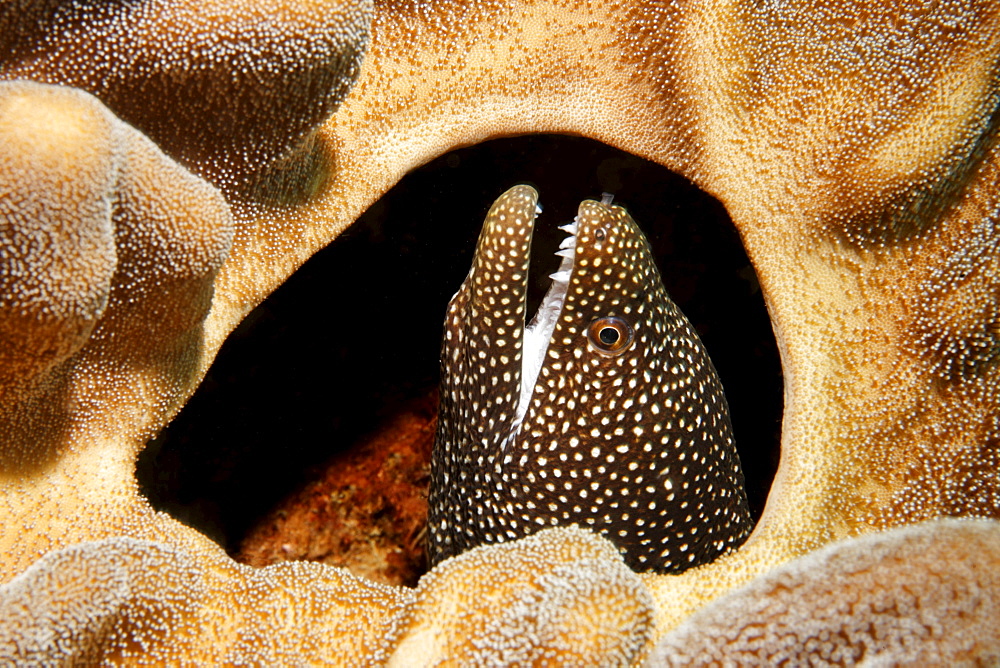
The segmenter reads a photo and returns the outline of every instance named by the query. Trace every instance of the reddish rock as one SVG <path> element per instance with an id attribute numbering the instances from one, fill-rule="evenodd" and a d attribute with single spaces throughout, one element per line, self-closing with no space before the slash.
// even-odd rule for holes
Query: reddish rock
<path id="1" fill-rule="evenodd" d="M 287 560 L 310 560 L 346 568 L 358 575 L 388 584 L 413 586 L 426 569 L 424 538 L 426 527 L 429 465 L 436 420 L 437 398 L 435 393 L 403 404 L 380 428 L 328 462 L 321 477 L 307 484 L 264 518 L 247 534 L 236 557 L 240 562 L 255 566 L 263 566 Z"/>

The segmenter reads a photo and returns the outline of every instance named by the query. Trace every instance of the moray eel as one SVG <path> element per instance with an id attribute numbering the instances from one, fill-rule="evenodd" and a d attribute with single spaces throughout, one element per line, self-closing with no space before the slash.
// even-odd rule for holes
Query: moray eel
<path id="1" fill-rule="evenodd" d="M 677 572 L 712 560 L 742 544 L 752 527 L 726 402 L 719 378 L 696 332 L 667 294 L 645 237 L 623 207 L 595 201 L 582 201 L 575 222 L 561 228 L 570 235 L 561 243 L 561 264 L 533 320 L 525 327 L 530 248 L 539 195 L 531 186 L 517 185 L 498 197 L 487 215 L 469 274 L 449 304 L 441 353 L 441 395 L 429 490 L 428 549 L 432 565 L 480 544 L 513 540 L 552 525 L 576 525 L 597 531 L 616 544 L 629 566 L 638 571 Z"/>

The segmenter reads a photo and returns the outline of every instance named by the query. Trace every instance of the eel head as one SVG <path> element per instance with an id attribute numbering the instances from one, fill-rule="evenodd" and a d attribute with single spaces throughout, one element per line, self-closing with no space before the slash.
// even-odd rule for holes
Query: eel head
<path id="1" fill-rule="evenodd" d="M 563 259 L 539 308 L 526 326 L 527 290 L 532 232 L 539 209 L 537 192 L 529 186 L 519 184 L 500 196 L 487 214 L 470 273 L 449 304 L 441 356 L 441 402 L 432 466 L 430 498 L 430 554 L 433 563 L 479 544 L 509 541 L 553 525 L 576 525 L 599 532 L 615 543 L 632 569 L 674 573 L 707 562 L 741 544 L 752 529 L 723 389 L 697 333 L 666 293 L 646 238 L 625 210 L 608 202 L 583 201 L 558 253 Z"/>

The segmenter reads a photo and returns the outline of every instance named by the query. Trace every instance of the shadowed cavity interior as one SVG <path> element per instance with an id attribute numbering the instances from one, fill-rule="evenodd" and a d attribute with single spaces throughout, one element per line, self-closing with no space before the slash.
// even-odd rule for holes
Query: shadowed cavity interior
<path id="1" fill-rule="evenodd" d="M 556 226 L 572 221 L 580 201 L 611 193 L 640 225 L 653 248 L 667 291 L 697 329 L 723 381 L 754 519 L 760 516 L 778 459 L 782 390 L 779 358 L 760 290 L 736 232 L 721 204 L 686 180 L 657 165 L 593 141 L 575 137 L 540 135 L 492 141 L 446 154 L 405 177 L 330 246 L 315 255 L 232 333 L 196 394 L 172 424 L 144 450 L 137 467 L 140 486 L 154 506 L 201 530 L 243 560 L 259 565 L 287 557 L 322 560 L 383 581 L 412 584 L 422 569 L 422 527 L 442 325 L 446 306 L 468 271 L 483 218 L 493 200 L 514 183 L 529 183 L 539 190 L 542 207 L 533 242 L 529 313 L 539 304 L 559 259 L 552 255 L 565 235 Z"/>

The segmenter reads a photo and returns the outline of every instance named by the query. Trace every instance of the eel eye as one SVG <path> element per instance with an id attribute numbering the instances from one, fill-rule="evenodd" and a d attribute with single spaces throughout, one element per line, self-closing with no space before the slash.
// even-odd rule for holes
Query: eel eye
<path id="1" fill-rule="evenodd" d="M 591 349 L 601 354 L 608 356 L 615 356 L 625 351 L 633 339 L 633 331 L 629 324 L 621 318 L 612 316 L 596 319 L 588 327 L 587 334 Z"/>

